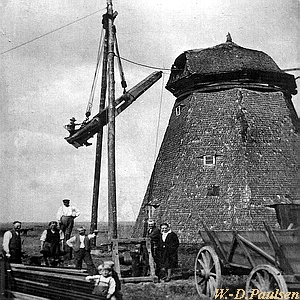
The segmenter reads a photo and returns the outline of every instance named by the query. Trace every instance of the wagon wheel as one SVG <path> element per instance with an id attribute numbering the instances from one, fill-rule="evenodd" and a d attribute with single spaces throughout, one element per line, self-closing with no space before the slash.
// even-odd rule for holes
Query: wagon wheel
<path id="1" fill-rule="evenodd" d="M 195 280 L 197 291 L 200 296 L 205 295 L 211 298 L 213 298 L 216 290 L 219 286 L 221 281 L 221 269 L 219 259 L 216 253 L 212 247 L 208 246 L 203 246 L 199 251 L 196 258 L 195 263 Z"/>
<path id="2" fill-rule="evenodd" d="M 258 265 L 252 270 L 247 278 L 246 285 L 246 291 L 248 298 L 251 294 L 253 289 L 259 290 L 261 292 L 276 292 L 276 289 L 284 293 L 288 292 L 287 286 L 283 276 L 279 270 L 272 266 L 268 265 Z"/>

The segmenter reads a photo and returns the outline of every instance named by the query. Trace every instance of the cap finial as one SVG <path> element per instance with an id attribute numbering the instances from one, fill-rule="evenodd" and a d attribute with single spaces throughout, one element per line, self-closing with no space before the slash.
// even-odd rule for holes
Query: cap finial
<path id="1" fill-rule="evenodd" d="M 232 38 L 229 32 L 228 33 L 226 36 L 226 42 L 229 43 L 229 42 L 232 43 Z"/>

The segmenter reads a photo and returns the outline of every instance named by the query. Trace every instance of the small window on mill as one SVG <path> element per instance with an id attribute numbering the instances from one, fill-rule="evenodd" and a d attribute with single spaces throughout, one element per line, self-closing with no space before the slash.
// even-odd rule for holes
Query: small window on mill
<path id="1" fill-rule="evenodd" d="M 211 185 L 207 187 L 207 196 L 219 196 L 220 192 L 220 187 L 215 185 Z"/>
<path id="2" fill-rule="evenodd" d="M 178 116 L 181 114 L 181 107 L 179 104 L 175 109 L 175 115 Z"/>
<path id="3" fill-rule="evenodd" d="M 215 165 L 216 163 L 216 161 L 215 156 L 211 155 L 207 155 L 203 157 L 204 159 L 204 165 Z"/>

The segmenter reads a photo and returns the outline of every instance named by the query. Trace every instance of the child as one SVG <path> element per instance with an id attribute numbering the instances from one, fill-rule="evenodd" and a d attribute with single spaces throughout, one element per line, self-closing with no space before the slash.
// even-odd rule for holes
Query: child
<path id="1" fill-rule="evenodd" d="M 112 278 L 111 273 L 111 269 L 112 268 L 107 265 L 102 264 L 98 266 L 98 270 L 100 275 L 87 276 L 86 279 L 88 281 L 95 281 L 95 286 L 93 292 L 92 292 L 94 295 L 98 295 L 102 296 L 101 299 L 105 299 L 116 300 L 118 299 L 115 297 L 116 284 L 115 280 Z"/>
<path id="2" fill-rule="evenodd" d="M 118 274 L 114 269 L 114 262 L 112 261 L 105 261 L 103 264 L 103 265 L 108 267 L 111 268 L 111 275 L 114 280 L 115 280 L 116 284 L 115 294 L 114 295 L 116 296 L 117 300 L 122 300 L 123 298 L 121 290 L 121 283 Z"/>

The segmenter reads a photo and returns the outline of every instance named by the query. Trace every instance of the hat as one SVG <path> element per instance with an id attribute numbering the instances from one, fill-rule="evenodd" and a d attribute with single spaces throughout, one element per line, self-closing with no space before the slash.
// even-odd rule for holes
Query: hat
<path id="1" fill-rule="evenodd" d="M 155 221 L 151 219 L 149 219 L 148 222 L 148 224 L 155 224 Z"/>
<path id="2" fill-rule="evenodd" d="M 62 202 L 70 202 L 70 200 L 68 199 L 63 199 Z"/>
<path id="3" fill-rule="evenodd" d="M 110 269 L 114 267 L 114 262 L 112 261 L 106 261 L 103 263 L 104 267 L 110 268 Z"/>
<path id="4" fill-rule="evenodd" d="M 85 227 L 83 226 L 81 226 L 76 229 L 79 231 L 86 231 Z"/>
<path id="5" fill-rule="evenodd" d="M 75 117 L 73 117 L 69 120 L 72 121 L 76 121 Z"/>
<path id="6" fill-rule="evenodd" d="M 55 224 L 57 227 L 58 223 L 57 221 L 50 221 L 48 225 L 48 226 L 52 226 L 50 225 Z"/>
<path id="7" fill-rule="evenodd" d="M 104 264 L 103 265 L 102 270 L 110 270 L 113 268 L 111 266 Z"/>

